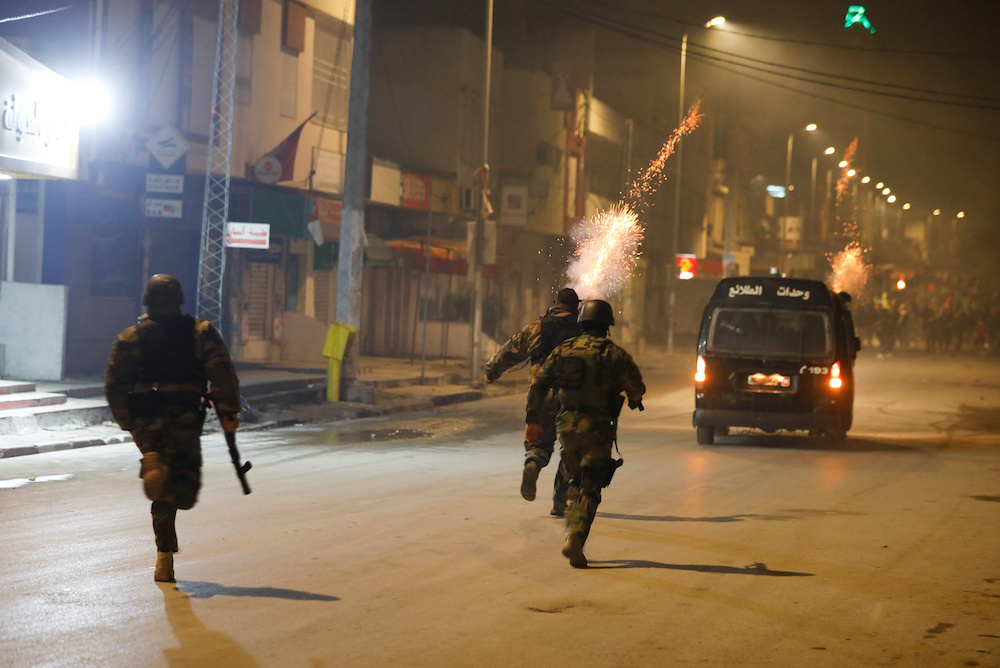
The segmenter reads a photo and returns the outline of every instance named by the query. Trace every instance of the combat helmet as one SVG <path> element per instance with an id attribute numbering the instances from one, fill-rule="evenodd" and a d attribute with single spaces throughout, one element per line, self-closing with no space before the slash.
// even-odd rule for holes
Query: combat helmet
<path id="1" fill-rule="evenodd" d="M 594 299 L 586 302 L 581 310 L 578 321 L 582 324 L 589 322 L 597 323 L 606 329 L 615 324 L 613 310 L 610 304 L 604 300 Z"/>
<path id="2" fill-rule="evenodd" d="M 184 297 L 181 285 L 178 279 L 168 274 L 156 274 L 149 279 L 143 295 L 142 303 L 151 308 L 163 308 L 180 307 L 184 302 Z"/>

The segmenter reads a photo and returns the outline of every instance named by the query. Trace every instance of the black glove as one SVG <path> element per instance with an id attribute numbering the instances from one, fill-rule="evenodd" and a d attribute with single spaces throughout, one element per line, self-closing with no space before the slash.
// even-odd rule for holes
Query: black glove
<path id="1" fill-rule="evenodd" d="M 639 411 L 644 411 L 644 407 L 641 399 L 629 400 L 628 405 L 630 409 L 635 410 L 637 407 Z"/>

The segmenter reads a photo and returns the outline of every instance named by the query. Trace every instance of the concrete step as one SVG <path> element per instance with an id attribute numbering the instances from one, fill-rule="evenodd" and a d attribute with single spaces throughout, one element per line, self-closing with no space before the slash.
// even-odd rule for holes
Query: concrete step
<path id="1" fill-rule="evenodd" d="M 12 410 L 56 405 L 66 403 L 67 399 L 65 394 L 31 391 L 23 391 L 10 394 L 4 394 L 0 395 L 0 411 L 7 410 Z"/>
<path id="2" fill-rule="evenodd" d="M 22 381 L 0 380 L 0 395 L 34 392 L 36 391 L 36 386 L 34 383 Z"/>

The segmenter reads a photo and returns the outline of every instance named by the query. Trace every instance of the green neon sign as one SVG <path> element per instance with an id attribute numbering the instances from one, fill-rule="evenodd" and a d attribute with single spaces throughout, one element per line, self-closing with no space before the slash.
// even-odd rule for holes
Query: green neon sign
<path id="1" fill-rule="evenodd" d="M 845 19 L 844 27 L 848 28 L 855 24 L 859 24 L 866 29 L 872 34 L 876 32 L 868 19 L 865 15 L 865 8 L 862 6 L 849 6 Z"/>

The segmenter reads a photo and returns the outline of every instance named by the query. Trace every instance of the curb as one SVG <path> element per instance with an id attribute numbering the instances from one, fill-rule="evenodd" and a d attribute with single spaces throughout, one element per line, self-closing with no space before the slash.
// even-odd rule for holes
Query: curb
<path id="1" fill-rule="evenodd" d="M 304 415 L 291 415 L 261 422 L 240 424 L 240 432 L 253 432 L 309 424 L 320 423 L 432 410 L 437 407 L 465 403 L 482 399 L 487 395 L 478 389 L 451 394 L 415 399 L 403 399 L 381 405 L 347 404 L 347 409 L 332 416 L 319 417 Z M 55 440 L 32 445 L 16 446 L 8 448 L 0 448 L 0 459 L 50 452 L 133 442 L 132 436 L 127 431 L 120 434 L 107 437 L 96 437 L 90 436 L 74 440 Z M 203 435 L 222 432 L 213 423 L 203 430 Z M 496 392 L 497 397 L 522 391 L 511 387 L 508 391 Z"/>

